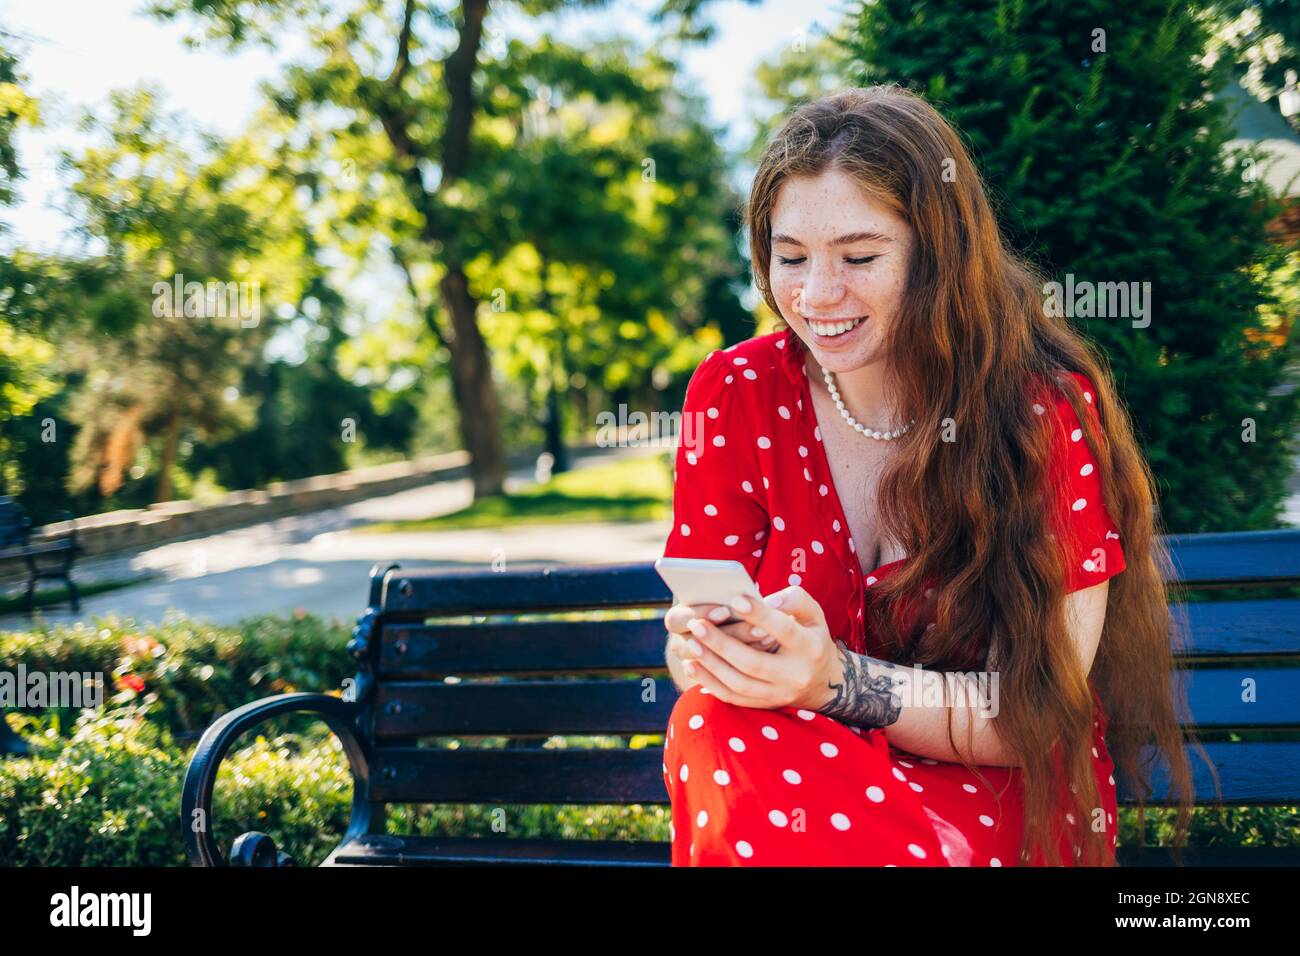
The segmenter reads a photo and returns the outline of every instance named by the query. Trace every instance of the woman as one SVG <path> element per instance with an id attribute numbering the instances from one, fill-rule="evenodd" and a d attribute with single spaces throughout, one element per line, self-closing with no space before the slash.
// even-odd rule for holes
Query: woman
<path id="1" fill-rule="evenodd" d="M 1139 748 L 1150 743 L 1164 750 L 1184 832 L 1191 803 L 1189 773 L 1171 692 L 1170 618 L 1163 578 L 1169 563 L 1156 534 L 1151 476 L 1100 356 L 1042 304 L 1043 278 L 1004 245 L 977 172 L 953 129 L 922 99 L 895 86 L 844 91 L 796 110 L 767 149 L 754 180 L 747 214 L 756 283 L 782 324 L 777 331 L 708 355 L 688 384 L 683 413 L 703 430 L 677 450 L 673 525 L 665 556 L 739 559 L 766 597 L 763 602 L 673 608 L 667 616 L 669 668 L 682 692 L 668 725 L 663 769 L 672 804 L 673 865 L 1114 865 L 1117 772 L 1140 793 Z"/>

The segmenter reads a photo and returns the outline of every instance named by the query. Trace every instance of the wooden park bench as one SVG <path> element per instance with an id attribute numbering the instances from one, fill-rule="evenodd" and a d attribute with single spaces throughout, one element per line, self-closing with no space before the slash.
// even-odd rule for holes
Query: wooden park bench
<path id="1" fill-rule="evenodd" d="M 537 864 L 664 866 L 670 862 L 668 843 L 386 835 L 385 805 L 429 803 L 528 804 L 666 804 L 661 747 L 543 747 L 555 735 L 661 735 L 678 694 L 663 664 L 666 636 L 661 619 L 672 597 L 649 563 L 591 567 L 556 566 L 535 570 L 449 572 L 373 567 L 368 607 L 359 619 L 348 649 L 358 662 L 354 701 L 323 694 L 297 693 L 268 698 L 235 709 L 207 728 L 192 757 L 183 787 L 182 828 L 189 858 L 195 866 L 227 865 L 212 827 L 212 793 L 219 765 L 236 738 L 268 718 L 299 711 L 318 714 L 341 740 L 354 780 L 353 810 L 347 831 L 324 865 Z M 1300 598 L 1266 598 L 1186 605 L 1192 645 L 1183 663 L 1193 671 L 1189 694 L 1194 722 L 1218 774 L 1223 805 L 1300 805 Z M 1300 581 L 1300 530 L 1190 535 L 1170 540 L 1180 580 L 1189 586 L 1217 588 L 1292 585 Z M 1300 849 L 1223 847 L 1185 850 L 1185 865 L 1296 865 Z M 268 835 L 252 832 L 234 840 L 229 865 L 293 865 Z M 647 608 L 654 616 L 620 620 L 509 620 L 502 616 L 591 610 L 623 612 Z M 417 747 L 421 737 L 508 737 L 516 747 Z M 1120 846 L 1121 865 L 1172 865 L 1168 850 Z M 1203 762 L 1191 751 L 1198 805 L 1214 801 L 1215 788 Z M 1290 730 L 1289 742 L 1228 741 L 1228 731 Z M 1255 680 L 1257 702 L 1243 703 L 1242 681 Z M 1164 799 L 1166 782 L 1156 773 L 1154 803 Z M 1120 805 L 1135 803 L 1121 786 Z M 471 623 L 444 620 L 469 615 Z"/>
<path id="2" fill-rule="evenodd" d="M 79 594 L 71 576 L 71 568 L 80 549 L 74 521 L 68 536 L 32 544 L 30 520 L 19 503 L 9 496 L 0 496 L 0 562 L 24 561 L 29 569 L 26 593 L 26 607 L 29 611 L 33 608 L 37 582 L 41 578 L 63 579 L 67 586 L 73 612 L 79 610 Z M 65 512 L 70 523 L 73 518 L 70 512 Z M 50 562 L 42 566 L 41 561 Z"/>

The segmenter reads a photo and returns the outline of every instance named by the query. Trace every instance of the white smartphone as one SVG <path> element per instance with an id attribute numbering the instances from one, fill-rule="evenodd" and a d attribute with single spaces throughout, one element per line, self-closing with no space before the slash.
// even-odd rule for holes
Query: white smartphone
<path id="1" fill-rule="evenodd" d="M 763 597 L 742 563 L 735 560 L 724 560 L 660 557 L 654 564 L 656 570 L 672 591 L 676 602 L 689 605 L 712 604 L 728 605 L 735 596 L 745 595 L 758 602 Z M 720 626 L 741 620 L 733 615 Z"/>

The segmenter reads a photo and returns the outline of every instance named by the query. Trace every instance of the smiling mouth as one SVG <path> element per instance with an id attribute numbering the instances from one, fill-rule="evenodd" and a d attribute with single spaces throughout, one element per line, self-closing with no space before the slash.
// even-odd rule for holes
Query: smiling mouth
<path id="1" fill-rule="evenodd" d="M 826 338 L 833 338 L 847 333 L 863 322 L 868 317 L 860 315 L 860 317 L 839 321 L 829 322 L 804 318 L 810 329 L 819 336 Z"/>

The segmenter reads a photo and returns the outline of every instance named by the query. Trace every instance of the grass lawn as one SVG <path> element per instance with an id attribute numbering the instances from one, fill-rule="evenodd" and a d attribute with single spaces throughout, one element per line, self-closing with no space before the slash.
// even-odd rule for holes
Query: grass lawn
<path id="1" fill-rule="evenodd" d="M 460 511 L 432 518 L 369 524 L 352 530 L 361 533 L 391 533 L 498 527 L 505 524 L 533 524 L 605 521 L 651 521 L 671 517 L 672 481 L 669 452 L 659 453 L 566 472 L 544 484 L 533 486 L 519 493 L 481 500 Z"/>
<path id="2" fill-rule="evenodd" d="M 78 592 L 83 599 L 93 595 L 136 585 L 148 580 L 145 576 L 126 579 L 116 579 L 87 583 L 77 583 Z M 67 603 L 69 599 L 69 592 L 65 584 L 52 588 L 39 586 L 34 596 L 34 606 L 37 608 Z M 14 594 L 0 594 L 0 613 L 12 613 L 25 609 L 25 587 L 21 587 Z"/>

